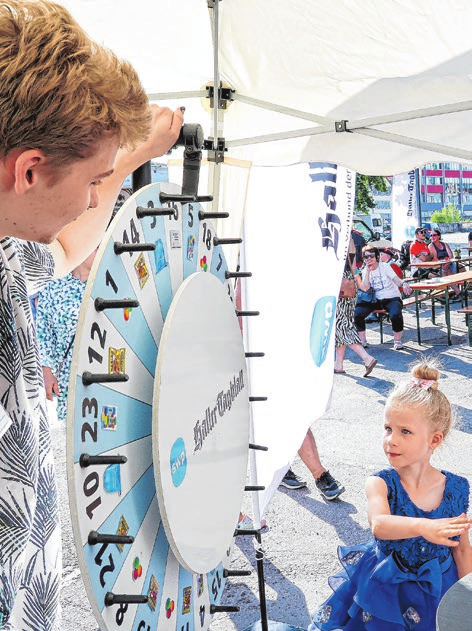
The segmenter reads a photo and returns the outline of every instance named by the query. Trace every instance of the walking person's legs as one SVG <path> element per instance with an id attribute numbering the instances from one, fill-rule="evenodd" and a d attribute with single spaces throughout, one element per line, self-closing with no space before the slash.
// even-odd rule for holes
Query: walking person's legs
<path id="1" fill-rule="evenodd" d="M 367 345 L 366 336 L 366 325 L 365 320 L 368 315 L 375 309 L 375 303 L 357 303 L 354 314 L 354 323 L 362 344 L 364 347 Z"/>

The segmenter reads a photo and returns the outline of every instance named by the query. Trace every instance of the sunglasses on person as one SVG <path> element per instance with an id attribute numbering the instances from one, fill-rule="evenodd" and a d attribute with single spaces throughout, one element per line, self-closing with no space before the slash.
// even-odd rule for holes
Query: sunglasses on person
<path id="1" fill-rule="evenodd" d="M 440 235 L 436 233 L 432 233 L 431 236 L 434 237 L 440 237 Z"/>
<path id="2" fill-rule="evenodd" d="M 371 253 L 373 254 L 364 254 L 363 258 L 365 259 L 363 260 L 371 259 L 375 258 L 375 254 Z"/>
<path id="3" fill-rule="evenodd" d="M 417 234 L 421 234 L 425 235 L 426 233 L 426 231 L 425 230 L 421 230 L 417 232 Z"/>

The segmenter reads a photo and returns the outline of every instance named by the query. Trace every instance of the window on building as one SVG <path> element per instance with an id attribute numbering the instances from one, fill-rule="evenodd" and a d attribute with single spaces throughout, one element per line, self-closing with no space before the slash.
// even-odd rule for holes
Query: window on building
<path id="1" fill-rule="evenodd" d="M 426 203 L 442 204 L 442 200 L 441 193 L 427 193 L 426 198 Z"/>
<path id="2" fill-rule="evenodd" d="M 459 194 L 446 194 L 445 199 L 445 205 L 452 204 L 456 206 L 460 206 Z"/>

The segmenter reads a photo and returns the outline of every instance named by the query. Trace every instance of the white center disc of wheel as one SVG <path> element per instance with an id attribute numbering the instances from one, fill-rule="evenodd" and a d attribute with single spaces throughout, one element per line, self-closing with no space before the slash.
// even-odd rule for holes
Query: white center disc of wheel
<path id="1" fill-rule="evenodd" d="M 176 292 L 164 325 L 157 358 L 153 405 L 153 455 L 156 486 L 166 534 L 174 553 L 182 565 L 192 572 L 205 573 L 217 566 L 231 542 L 238 518 L 246 479 L 249 435 L 249 412 L 248 387 L 243 343 L 234 306 L 222 284 L 215 276 L 200 272 L 189 276 Z"/>

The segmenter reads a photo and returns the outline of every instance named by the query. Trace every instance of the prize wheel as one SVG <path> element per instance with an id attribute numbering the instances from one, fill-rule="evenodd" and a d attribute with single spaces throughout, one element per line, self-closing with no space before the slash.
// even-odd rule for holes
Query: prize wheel
<path id="1" fill-rule="evenodd" d="M 80 569 L 92 608 L 102 631 L 206 630 L 220 600 L 245 485 L 249 436 L 249 402 L 244 354 L 226 262 L 212 224 L 198 202 L 185 203 L 176 184 L 147 185 L 127 200 L 116 216 L 97 253 L 86 288 L 75 341 L 69 388 L 67 463 L 71 515 Z"/>

